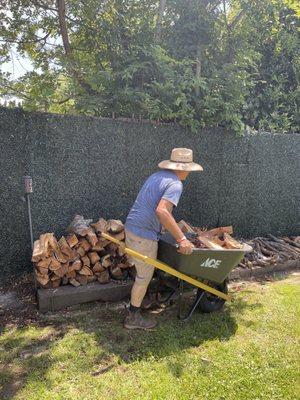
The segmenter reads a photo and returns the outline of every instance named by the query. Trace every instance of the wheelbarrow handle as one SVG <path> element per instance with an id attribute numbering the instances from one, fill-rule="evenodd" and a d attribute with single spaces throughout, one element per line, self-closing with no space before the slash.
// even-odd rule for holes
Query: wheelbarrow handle
<path id="1" fill-rule="evenodd" d="M 229 301 L 231 300 L 231 296 L 222 292 L 203 283 L 191 277 L 180 272 L 166 264 L 157 260 L 144 255 L 136 251 L 125 246 L 125 243 L 118 240 L 111 236 L 106 233 L 101 233 L 102 237 L 116 244 L 121 247 L 123 251 L 129 254 L 135 258 L 137 258 L 165 272 L 189 283 L 195 286 L 213 294 L 225 300 Z"/>

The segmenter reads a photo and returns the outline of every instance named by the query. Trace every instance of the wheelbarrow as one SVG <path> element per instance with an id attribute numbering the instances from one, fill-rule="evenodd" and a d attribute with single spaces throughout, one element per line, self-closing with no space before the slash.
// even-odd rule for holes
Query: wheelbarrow
<path id="1" fill-rule="evenodd" d="M 160 302 L 167 302 L 175 293 L 179 293 L 178 312 L 178 319 L 186 321 L 190 318 L 198 306 L 202 312 L 210 312 L 218 310 L 222 308 L 226 300 L 231 300 L 231 296 L 228 294 L 227 277 L 234 267 L 239 263 L 246 253 L 252 251 L 251 247 L 245 244 L 242 249 L 232 249 L 216 250 L 197 248 L 193 249 L 192 254 L 186 255 L 178 253 L 178 246 L 172 236 L 168 233 L 160 236 L 158 251 L 158 259 L 153 259 L 125 246 L 125 243 L 118 240 L 106 233 L 100 233 L 104 238 L 120 246 L 124 252 L 151 265 L 167 274 L 178 279 L 170 285 L 166 284 L 166 286 L 170 286 L 171 291 L 165 299 L 159 298 Z M 182 310 L 184 281 L 196 287 L 197 291 L 195 299 L 187 314 L 183 315 Z M 160 274 L 160 281 L 165 284 L 168 280 Z"/>

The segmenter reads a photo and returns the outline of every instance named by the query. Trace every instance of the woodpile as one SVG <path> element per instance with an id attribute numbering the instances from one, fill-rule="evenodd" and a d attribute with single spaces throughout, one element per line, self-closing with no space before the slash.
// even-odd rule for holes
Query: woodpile
<path id="1" fill-rule="evenodd" d="M 300 260 L 300 236 L 294 237 L 284 237 L 278 238 L 270 234 L 266 237 L 258 237 L 251 240 L 245 242 L 253 248 L 253 252 L 247 253 L 242 261 L 238 266 L 245 268 L 252 268 L 256 266 L 265 267 L 271 265 L 279 264 L 284 263 L 291 260 Z"/>
<path id="2" fill-rule="evenodd" d="M 34 242 L 34 247 L 32 257 L 32 262 L 34 263 L 36 280 L 39 286 L 45 288 L 55 288 L 61 285 L 65 285 L 70 284 L 76 287 L 81 285 L 85 285 L 90 282 L 97 281 L 103 284 L 107 283 L 111 280 L 121 280 L 125 279 L 129 276 L 134 276 L 135 272 L 134 265 L 129 260 L 122 250 L 116 245 L 101 237 L 101 232 L 105 232 L 118 239 L 124 242 L 125 236 L 124 227 L 121 221 L 117 220 L 105 220 L 101 217 L 95 224 L 90 220 L 85 220 L 81 215 L 76 215 L 67 230 L 68 234 L 57 240 L 53 233 L 46 233 L 41 235 L 39 239 Z"/>

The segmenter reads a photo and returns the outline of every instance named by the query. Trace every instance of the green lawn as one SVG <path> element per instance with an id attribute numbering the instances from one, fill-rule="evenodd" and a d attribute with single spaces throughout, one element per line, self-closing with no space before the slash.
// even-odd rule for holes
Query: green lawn
<path id="1" fill-rule="evenodd" d="M 128 332 L 122 329 L 123 309 L 108 309 L 102 304 L 84 305 L 76 310 L 41 317 L 39 324 L 4 331 L 0 340 L 0 357 L 2 368 L 0 383 L 0 398 L 51 400 L 87 399 L 177 399 L 246 400 L 250 399 L 293 400 L 299 398 L 299 339 L 300 335 L 299 312 L 299 278 L 295 276 L 266 284 L 250 283 L 234 293 L 233 303 L 226 305 L 222 312 L 209 315 L 197 314 L 186 324 L 178 322 L 174 308 L 167 309 L 158 314 L 159 328 L 153 332 Z"/>

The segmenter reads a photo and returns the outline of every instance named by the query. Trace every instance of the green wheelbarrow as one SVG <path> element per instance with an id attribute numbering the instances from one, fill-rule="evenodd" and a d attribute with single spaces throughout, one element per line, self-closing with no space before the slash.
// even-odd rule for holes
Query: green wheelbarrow
<path id="1" fill-rule="evenodd" d="M 198 288 L 194 301 L 186 315 L 182 314 L 184 281 L 181 279 L 175 280 L 160 272 L 158 273 L 159 279 L 159 285 L 157 293 L 157 300 L 162 303 L 168 302 L 175 294 L 179 294 L 178 309 L 178 318 L 185 321 L 189 319 L 197 308 L 204 313 L 208 313 L 219 310 L 223 307 L 225 300 L 230 300 L 229 298 L 221 297 L 220 292 L 228 296 L 228 275 L 233 269 L 243 258 L 245 253 L 252 251 L 252 248 L 245 243 L 241 249 L 232 249 L 216 250 L 199 248 L 195 248 L 191 255 L 184 255 L 177 252 L 178 247 L 173 237 L 168 233 L 160 236 L 158 252 L 158 259 L 164 263 L 171 265 L 177 271 L 194 278 L 212 288 L 216 289 L 219 293 L 214 293 L 204 288 Z M 160 292 L 168 292 L 167 296 L 163 297 Z"/>
<path id="2" fill-rule="evenodd" d="M 139 259 L 163 272 L 176 278 L 175 285 L 173 280 L 171 287 L 168 283 L 167 286 L 172 290 L 164 300 L 160 298 L 160 302 L 167 302 L 175 293 L 179 293 L 179 299 L 178 318 L 185 321 L 189 319 L 198 306 L 202 311 L 207 312 L 215 311 L 221 308 L 226 300 L 231 300 L 227 287 L 227 278 L 229 273 L 240 261 L 243 257 L 245 253 L 252 251 L 251 247 L 245 244 L 242 249 L 222 250 L 198 249 L 196 247 L 190 255 L 183 255 L 177 252 L 178 247 L 170 234 L 165 234 L 160 237 L 158 252 L 158 259 L 153 259 L 125 246 L 126 244 L 106 233 L 100 233 L 104 238 L 116 244 L 121 247 L 123 251 L 135 258 Z M 187 315 L 182 315 L 183 285 L 184 281 L 198 288 L 196 298 Z M 160 282 L 165 284 L 167 280 L 160 274 Z"/>

